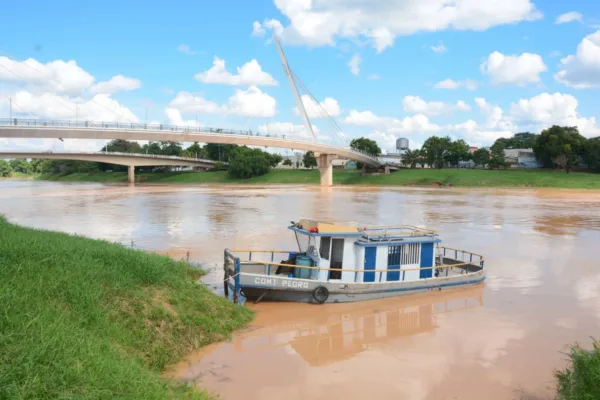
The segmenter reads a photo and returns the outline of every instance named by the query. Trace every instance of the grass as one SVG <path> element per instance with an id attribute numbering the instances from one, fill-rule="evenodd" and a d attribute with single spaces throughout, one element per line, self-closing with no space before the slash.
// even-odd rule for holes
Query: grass
<path id="1" fill-rule="evenodd" d="M 559 400 L 591 400 L 600 399 L 600 342 L 594 340 L 593 350 L 589 351 L 582 348 L 577 345 L 571 347 L 569 355 L 569 365 L 563 370 L 555 373 L 558 383 L 557 391 Z"/>
<path id="2" fill-rule="evenodd" d="M 185 277 L 185 262 L 126 248 L 117 244 L 54 232 L 22 228 L 0 219 L 0 398 L 30 399 L 59 398 L 98 399 L 115 398 L 124 399 L 207 398 L 207 394 L 179 383 L 160 378 L 165 366 L 178 360 L 191 351 L 212 342 L 227 338 L 233 330 L 241 327 L 251 319 L 251 312 L 211 293 L 208 289 Z"/>
<path id="3" fill-rule="evenodd" d="M 562 171 L 513 169 L 507 170 L 449 169 L 404 169 L 388 175 L 372 176 L 361 176 L 359 171 L 347 170 L 334 170 L 333 180 L 335 185 L 418 186 L 430 186 L 436 184 L 450 185 L 460 187 L 538 187 L 584 189 L 600 189 L 600 174 L 577 172 L 567 174 Z M 137 181 L 151 183 L 210 184 L 288 184 L 315 185 L 319 184 L 319 170 L 273 170 L 269 174 L 245 180 L 230 178 L 225 171 L 215 172 L 179 172 L 157 173 L 141 173 L 136 175 Z M 42 176 L 41 179 L 65 181 L 127 182 L 127 174 L 118 172 L 106 173 L 74 174 L 58 176 Z"/>

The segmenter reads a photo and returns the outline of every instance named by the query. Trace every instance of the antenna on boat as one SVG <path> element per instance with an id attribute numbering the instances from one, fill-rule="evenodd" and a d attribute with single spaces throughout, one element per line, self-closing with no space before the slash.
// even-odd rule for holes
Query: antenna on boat
<path id="1" fill-rule="evenodd" d="M 273 37 L 277 47 L 278 51 L 280 57 L 291 88 L 295 98 L 296 104 L 301 116 L 306 130 L 311 133 L 316 142 L 316 136 L 313 130 L 312 125 L 308 116 L 305 108 L 301 98 L 299 94 L 294 75 L 290 68 L 278 38 L 274 31 L 273 33 Z"/>

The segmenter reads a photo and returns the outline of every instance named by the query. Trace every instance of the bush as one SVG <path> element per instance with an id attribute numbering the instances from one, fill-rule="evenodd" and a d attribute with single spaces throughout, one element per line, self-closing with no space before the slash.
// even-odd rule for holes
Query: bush
<path id="1" fill-rule="evenodd" d="M 244 146 L 233 149 L 229 158 L 228 172 L 230 176 L 236 178 L 247 179 L 256 176 L 264 175 L 270 171 L 273 159 L 270 154 L 258 149 L 254 149 Z"/>
<path id="2" fill-rule="evenodd" d="M 209 171 L 222 171 L 227 170 L 227 166 L 222 162 L 218 161 L 216 161 L 213 166 Z"/>
<path id="3" fill-rule="evenodd" d="M 558 380 L 558 398 L 565 400 L 577 400 L 600 399 L 600 342 L 594 341 L 593 346 L 593 350 L 589 351 L 582 348 L 578 345 L 572 346 L 570 350 L 569 357 L 570 365 L 561 371 L 556 371 L 555 375 Z"/>
<path id="4" fill-rule="evenodd" d="M 11 176 L 13 171 L 11 166 L 7 161 L 0 159 L 0 177 L 9 177 Z"/>

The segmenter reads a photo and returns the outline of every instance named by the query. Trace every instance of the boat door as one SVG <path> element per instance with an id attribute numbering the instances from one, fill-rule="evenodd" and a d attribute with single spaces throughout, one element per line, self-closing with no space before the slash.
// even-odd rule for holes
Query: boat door
<path id="1" fill-rule="evenodd" d="M 425 268 L 433 266 L 433 243 L 421 243 L 421 251 L 420 268 Z M 431 278 L 433 274 L 433 269 L 421 269 L 419 277 L 421 279 L 427 278 Z"/>
<path id="2" fill-rule="evenodd" d="M 363 282 L 375 282 L 375 272 L 366 272 L 368 270 L 374 271 L 376 268 L 376 255 L 377 247 L 365 247 L 365 257 L 364 268 L 365 272 L 364 272 Z"/>

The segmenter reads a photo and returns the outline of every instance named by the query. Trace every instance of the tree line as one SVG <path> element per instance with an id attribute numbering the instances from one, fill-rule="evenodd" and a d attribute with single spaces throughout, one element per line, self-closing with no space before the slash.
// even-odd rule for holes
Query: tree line
<path id="1" fill-rule="evenodd" d="M 506 161 L 504 149 L 533 149 L 536 160 L 540 163 L 543 168 L 557 168 L 569 172 L 575 169 L 585 169 L 595 172 L 600 172 L 600 137 L 587 139 L 580 134 L 577 127 L 559 126 L 555 125 L 537 134 L 526 132 L 518 133 L 509 138 L 500 138 L 495 141 L 492 146 L 480 148 L 471 153 L 469 145 L 462 139 L 454 140 L 449 137 L 432 136 L 426 140 L 420 149 L 407 150 L 402 158 L 402 162 L 406 167 L 415 168 L 419 165 L 423 167 L 439 168 L 458 167 L 461 162 L 472 161 L 474 166 L 495 169 L 507 168 L 511 165 Z M 375 156 L 381 156 L 381 150 L 375 141 L 364 137 L 353 140 L 349 146 Z"/>

